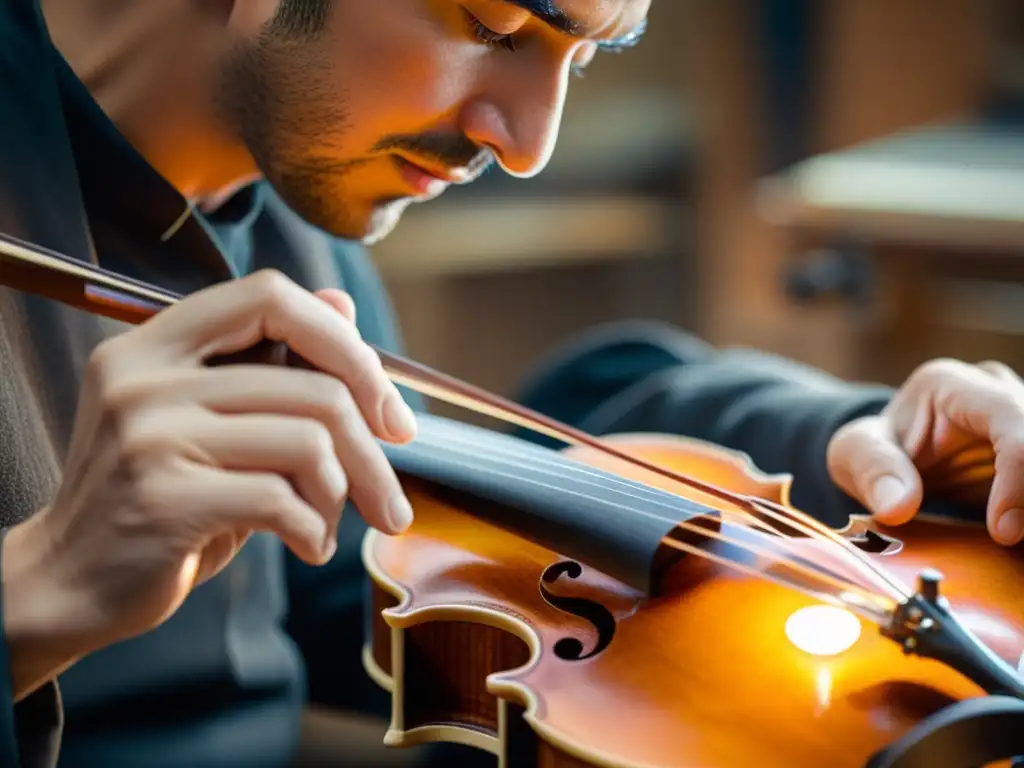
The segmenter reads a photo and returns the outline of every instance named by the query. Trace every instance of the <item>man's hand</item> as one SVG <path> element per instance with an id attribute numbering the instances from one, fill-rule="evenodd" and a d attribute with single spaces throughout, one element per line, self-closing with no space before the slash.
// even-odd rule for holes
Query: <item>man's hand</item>
<path id="1" fill-rule="evenodd" d="M 415 435 L 415 418 L 354 326 L 352 301 L 335 290 L 316 297 L 275 272 L 263 272 L 192 295 L 139 327 L 103 343 L 89 359 L 62 484 L 52 503 L 26 524 L 11 531 L 3 552 L 7 628 L 38 641 L 59 634 L 66 648 L 86 652 L 151 629 L 172 615 L 195 586 L 223 569 L 253 531 L 273 532 L 306 563 L 323 564 L 333 556 L 341 511 L 349 494 L 367 523 L 387 533 L 401 532 L 411 521 L 411 508 L 377 440 L 407 441 Z M 206 359 L 244 350 L 265 339 L 283 342 L 320 372 L 263 365 L 205 366 Z M 46 601 L 18 599 L 19 583 L 25 591 Z"/>
<path id="2" fill-rule="evenodd" d="M 919 367 L 899 390 L 882 415 L 855 420 L 838 431 L 829 446 L 828 463 L 834 481 L 873 512 L 880 522 L 895 525 L 907 522 L 917 514 L 925 491 L 987 506 L 987 525 L 995 540 L 1010 547 L 1024 540 L 1024 380 L 1003 364 L 989 362 L 973 365 L 951 360 L 936 360 Z"/>

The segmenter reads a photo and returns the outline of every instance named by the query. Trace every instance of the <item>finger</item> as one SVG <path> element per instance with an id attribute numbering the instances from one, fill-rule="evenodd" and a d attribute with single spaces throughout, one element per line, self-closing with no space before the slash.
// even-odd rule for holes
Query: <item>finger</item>
<path id="1" fill-rule="evenodd" d="M 995 474 L 987 512 L 987 524 L 994 539 L 1007 546 L 1014 546 L 1024 540 L 1024 479 L 1024 443 L 1017 443 L 997 450 L 995 465 Z"/>
<path id="2" fill-rule="evenodd" d="M 337 311 L 351 323 L 355 326 L 356 320 L 356 305 L 350 294 L 341 290 L 331 289 L 325 289 L 317 291 L 315 295 L 320 298 Z"/>
<path id="3" fill-rule="evenodd" d="M 167 508 L 187 511 L 188 519 L 181 521 L 192 526 L 199 535 L 206 537 L 243 529 L 273 533 L 303 561 L 313 565 L 323 564 L 330 560 L 336 549 L 336 539 L 327 535 L 327 524 L 323 517 L 299 497 L 289 483 L 279 475 L 271 473 L 240 473 L 190 462 L 182 473 L 168 473 L 157 482 L 164 486 L 156 490 Z"/>
<path id="4" fill-rule="evenodd" d="M 227 531 L 216 535 L 202 550 L 199 563 L 194 580 L 194 586 L 199 586 L 212 578 L 222 571 L 231 561 L 251 535 L 251 531 Z"/>
<path id="5" fill-rule="evenodd" d="M 937 415 L 945 418 L 954 426 L 975 436 L 986 438 L 996 447 L 1000 440 L 1017 438 L 1024 427 L 1024 401 L 1004 383 L 978 367 L 957 361 L 942 361 L 931 362 L 915 371 L 887 408 L 885 413 L 891 419 L 894 431 L 900 439 L 912 442 L 920 435 L 930 432 L 931 422 Z"/>
<path id="6" fill-rule="evenodd" d="M 830 443 L 827 454 L 827 462 L 832 479 L 847 493 L 861 503 L 882 522 L 889 525 L 900 525 L 912 519 L 919 509 L 924 495 L 921 478 L 911 459 L 897 442 L 885 418 L 879 417 L 866 417 L 847 424 L 837 432 Z"/>
<path id="7" fill-rule="evenodd" d="M 1018 543 L 1024 536 L 1024 471 L 1024 398 L 1018 390 L 980 367 L 943 359 L 922 367 L 915 372 L 887 410 L 894 432 L 906 442 L 913 442 L 921 424 L 929 422 L 937 414 L 962 431 L 989 441 L 996 455 L 994 480 L 986 511 L 987 524 L 994 539 L 1008 545 Z"/>
<path id="8" fill-rule="evenodd" d="M 330 537 L 335 534 L 348 491 L 348 480 L 335 451 L 333 436 L 319 421 L 273 414 L 254 414 L 223 416 L 200 412 L 187 426 L 180 427 L 181 433 L 205 455 L 212 464 L 228 470 L 270 472 L 282 475 L 293 483 L 300 496 L 325 519 Z"/>
<path id="9" fill-rule="evenodd" d="M 216 459 L 222 455 L 231 466 L 241 469 L 268 469 L 289 473 L 298 478 L 297 486 L 303 498 L 324 514 L 330 525 L 330 536 L 335 535 L 346 495 L 350 495 L 361 516 L 371 525 L 388 534 L 398 534 L 409 526 L 413 519 L 412 509 L 391 466 L 370 429 L 359 415 L 353 401 L 341 403 L 329 428 L 321 422 L 287 417 L 254 415 L 221 417 L 225 422 L 240 422 L 234 429 L 204 435 L 196 441 Z M 248 444 L 260 441 L 272 441 L 269 445 Z M 323 459 L 330 453 L 331 461 Z"/>
<path id="10" fill-rule="evenodd" d="M 283 343 L 314 367 L 343 381 L 351 390 L 366 420 L 381 439 L 404 441 L 415 436 L 415 418 L 395 386 L 389 380 L 375 351 L 361 339 L 353 324 L 331 306 L 277 272 L 262 271 L 250 276 L 198 292 L 160 313 L 139 330 L 146 333 L 140 337 L 148 345 L 167 348 L 177 355 L 195 362 L 248 349 L 265 339 Z"/>
<path id="11" fill-rule="evenodd" d="M 1024 382 L 1019 375 L 1008 366 L 1003 363 L 996 361 L 985 361 L 978 364 L 978 367 L 1005 383 L 1018 388 L 1024 388 Z"/>
<path id="12" fill-rule="evenodd" d="M 393 468 L 362 418 L 350 392 L 341 382 L 318 372 L 256 366 L 225 366 L 221 368 L 186 371 L 175 378 L 166 389 L 176 400 L 200 405 L 222 414 L 270 413 L 315 419 L 328 430 L 333 440 L 333 446 L 349 481 L 351 498 L 367 523 L 386 533 L 403 532 L 412 521 L 411 508 Z"/>

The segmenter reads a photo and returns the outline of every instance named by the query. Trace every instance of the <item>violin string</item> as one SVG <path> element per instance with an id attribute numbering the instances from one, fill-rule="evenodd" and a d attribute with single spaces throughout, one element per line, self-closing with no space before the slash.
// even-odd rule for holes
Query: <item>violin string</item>
<path id="1" fill-rule="evenodd" d="M 613 475 L 605 476 L 589 465 L 558 455 L 558 462 L 563 465 L 561 472 L 569 465 L 575 473 L 595 477 L 594 485 L 616 484 L 635 492 L 639 489 L 649 490 L 649 486 Z M 501 458 L 495 462 L 501 465 L 517 464 L 521 468 L 525 467 L 532 457 L 526 454 L 536 452 L 537 460 L 530 465 L 537 471 L 544 471 L 561 480 L 561 475 L 550 469 L 552 459 L 539 453 L 544 450 L 537 446 L 535 451 L 518 450 L 513 457 L 513 451 L 496 448 Z M 449 430 L 443 444 L 431 443 L 432 451 L 456 451 L 455 445 L 461 448 L 461 455 L 467 461 L 477 461 L 486 460 L 479 442 L 471 443 L 455 430 Z M 869 569 L 856 568 L 867 578 L 873 589 L 880 589 L 898 599 L 904 599 L 907 595 Z M 716 511 L 748 520 L 757 528 L 775 533 L 791 547 L 790 537 L 766 524 L 746 511 L 722 510 L 711 508 Z M 642 509 L 626 508 L 626 512 L 647 516 L 669 524 L 674 522 L 676 518 L 667 518 Z M 812 541 L 821 541 L 815 530 L 801 526 L 799 520 L 791 527 L 801 527 Z M 666 506 L 657 500 L 643 499 L 648 505 Z M 786 517 L 767 509 L 767 513 L 771 516 L 785 521 Z M 673 498 L 686 498 L 670 492 L 661 490 Z M 854 560 L 854 566 L 859 566 L 859 560 Z M 430 439 L 425 437 L 421 441 Z"/>
<path id="2" fill-rule="evenodd" d="M 846 592 L 856 592 L 868 600 L 892 600 L 891 596 L 872 591 L 846 577 L 827 572 L 820 564 L 812 563 L 814 568 L 794 560 L 792 551 L 788 552 L 788 560 L 777 554 L 767 552 L 764 548 L 709 530 L 702 526 L 645 510 L 618 505 L 621 509 L 647 517 L 677 528 L 721 541 L 726 544 L 752 553 L 774 558 L 779 563 L 814 578 L 830 582 L 835 587 Z M 467 461 L 479 462 L 490 460 L 480 444 L 470 444 L 454 431 L 441 443 L 429 442 L 430 448 L 437 453 L 448 452 Z M 514 476 L 502 471 L 501 467 L 510 466 L 527 467 L 527 457 L 498 449 L 501 458 L 492 460 L 500 467 L 488 471 L 524 482 L 522 476 Z M 557 480 L 564 480 L 564 466 L 561 472 L 556 471 L 553 464 L 539 466 L 533 463 L 532 468 Z M 587 465 L 571 462 L 576 473 L 597 478 L 603 476 Z M 786 536 L 771 540 L 787 548 L 794 547 L 793 541 Z M 632 487 L 628 481 L 610 475 L 610 483 Z M 675 540 L 665 536 L 664 543 Z M 872 584 L 875 589 L 885 585 Z"/>
<path id="3" fill-rule="evenodd" d="M 902 600 L 909 597 L 911 593 L 908 588 L 886 570 L 878 566 L 869 559 L 851 555 L 860 551 L 839 533 L 813 518 L 806 521 L 795 515 L 785 506 L 772 501 L 750 497 L 751 505 L 757 507 L 760 512 L 800 531 L 813 540 L 818 541 L 826 540 L 840 544 L 840 554 L 849 555 L 848 559 L 854 567 L 864 575 L 872 579 L 878 579 L 875 583 Z M 779 535 L 786 535 L 776 529 Z"/>
<path id="4" fill-rule="evenodd" d="M 858 614 L 875 624 L 883 626 L 889 623 L 895 606 L 887 606 L 884 610 L 876 612 L 870 607 L 852 600 L 824 593 L 818 593 L 813 590 L 766 573 L 757 569 L 715 554 L 706 552 L 695 546 L 674 540 L 665 543 L 678 550 L 715 562 L 724 567 L 745 573 L 755 578 L 774 583 L 785 588 L 797 590 L 815 599 Z"/>
<path id="5" fill-rule="evenodd" d="M 800 530 L 813 539 L 825 538 L 838 545 L 840 549 L 859 571 L 868 572 L 888 589 L 905 598 L 911 594 L 908 589 L 842 536 L 805 513 L 778 505 L 777 509 L 785 511 L 785 522 Z M 429 397 L 433 396 L 454 405 L 467 408 L 480 414 L 512 422 L 522 427 L 565 441 L 565 436 L 542 424 L 535 424 L 530 418 L 525 418 L 514 412 L 507 413 L 497 406 L 477 400 L 410 375 L 396 374 L 393 378 Z M 759 519 L 748 510 L 753 509 L 779 519 L 779 515 L 773 503 L 746 495 L 727 493 L 732 497 L 725 500 L 736 505 L 752 520 Z M 680 474 L 671 478 L 700 490 L 705 490 Z M 576 440 L 575 445 L 590 446 Z"/>
<path id="6" fill-rule="evenodd" d="M 726 535 L 689 522 L 667 517 L 648 511 L 626 507 L 625 509 L 710 539 L 714 539 L 741 550 L 770 559 L 773 564 L 788 568 L 814 581 L 827 584 L 839 590 L 840 597 L 829 596 L 827 602 L 840 607 L 849 607 L 877 622 L 879 616 L 892 609 L 892 598 L 869 590 L 845 577 L 826 572 L 819 564 L 813 563 L 813 568 L 792 559 L 792 554 L 787 552 L 788 558 L 751 543 L 738 540 Z M 769 576 L 760 571 L 691 545 L 687 545 L 667 535 L 661 542 L 667 547 L 684 551 L 702 559 L 718 563 L 802 592 L 818 599 L 829 593 L 812 590 L 798 583 L 776 576 Z M 447 435 L 443 443 L 430 443 L 431 450 L 450 452 L 469 461 L 479 462 L 488 458 L 481 454 L 482 446 L 465 441 L 459 434 Z M 493 460 L 502 466 L 526 466 L 527 457 L 498 449 L 501 458 Z M 594 468 L 568 459 L 573 465 L 574 472 L 595 477 L 602 477 Z M 555 472 L 553 463 L 548 465 L 533 465 L 534 469 L 561 480 L 565 477 Z M 789 548 L 793 541 L 786 536 L 770 540 Z M 630 482 L 611 475 L 610 482 L 630 487 Z M 873 603 L 876 607 L 874 612 L 868 607 Z M 860 597 L 863 602 L 854 601 L 853 597 Z"/>
<path id="7" fill-rule="evenodd" d="M 613 455 L 701 491 L 714 495 L 741 508 L 753 519 L 757 519 L 749 510 L 764 512 L 768 503 L 750 496 L 735 493 L 706 484 L 635 457 L 629 456 L 603 445 L 595 445 L 596 440 L 581 440 L 558 426 L 551 426 L 529 414 L 519 413 L 518 407 L 512 408 L 464 393 L 457 389 L 425 379 L 422 372 L 415 373 L 404 367 L 389 366 L 385 360 L 385 367 L 395 383 L 404 385 L 422 394 L 474 412 L 520 426 L 573 445 L 597 448 Z M 823 536 L 840 547 L 860 571 L 870 571 L 890 588 L 905 598 L 911 593 L 852 543 L 805 513 L 779 506 L 792 522 L 793 527 L 799 527 L 797 520 L 806 521 Z M 809 537 L 818 538 L 805 524 L 802 529 Z"/>
<path id="8" fill-rule="evenodd" d="M 678 473 L 615 449 L 586 434 L 472 386 L 423 366 L 377 350 L 392 380 L 417 390 L 426 396 L 432 397 L 542 433 L 564 442 L 591 447 L 742 507 L 758 509 L 758 504 L 752 499 Z M 162 301 L 169 305 L 176 303 L 181 297 L 154 286 L 125 279 L 85 262 L 80 263 L 58 254 L 48 254 L 31 245 L 0 235 L 0 254 L 47 269 L 59 271 L 87 281 L 94 280 L 109 288 L 121 290 L 131 296 L 140 296 L 148 301 Z M 864 554 L 838 536 L 836 543 L 856 556 Z M 859 558 L 870 563 L 866 556 Z"/>
<path id="9" fill-rule="evenodd" d="M 894 583 L 884 571 L 880 572 L 873 568 L 867 567 L 860 558 L 843 557 L 838 560 L 847 562 L 875 587 L 885 592 L 890 596 L 897 599 L 904 599 L 910 595 L 898 583 Z M 762 513 L 779 520 L 805 534 L 810 541 L 817 543 L 830 543 L 822 537 L 819 532 L 801 524 L 799 520 L 789 519 L 788 515 L 776 513 L 772 508 L 772 502 L 766 502 Z M 791 539 L 790 535 L 778 528 L 770 525 L 744 511 L 731 511 L 730 515 L 743 521 L 745 527 L 756 528 L 786 540 Z M 838 551 L 827 549 L 821 552 L 827 555 L 848 555 L 846 548 L 842 547 Z M 785 510 L 785 507 L 780 505 L 779 510 Z"/>
<path id="10" fill-rule="evenodd" d="M 810 536 L 814 532 L 841 545 L 844 551 L 860 552 L 854 545 L 837 532 L 808 515 L 805 521 L 793 515 L 791 510 L 783 505 L 770 501 L 750 497 L 751 503 L 760 509 L 763 513 L 792 525 Z M 912 593 L 909 588 L 886 569 L 881 567 L 865 556 L 852 558 L 856 567 L 861 570 L 869 572 L 883 581 L 902 599 L 910 597 Z"/>
<path id="11" fill-rule="evenodd" d="M 687 521 L 682 521 L 676 525 L 681 528 L 744 550 L 752 554 L 771 559 L 777 564 L 781 564 L 805 576 L 809 576 L 838 590 L 842 594 L 857 594 L 867 601 L 884 602 L 887 610 L 893 608 L 891 598 L 865 589 L 851 581 L 844 581 L 843 577 L 817 570 L 820 566 L 816 564 L 814 569 L 792 560 L 785 560 L 763 547 L 736 540 L 718 532 L 703 528 Z M 666 537 L 662 542 L 675 549 L 680 542 L 676 539 Z M 693 547 L 697 556 L 711 554 L 697 547 Z M 786 581 L 790 585 L 796 587 L 792 582 Z"/>
<path id="12" fill-rule="evenodd" d="M 898 583 L 894 583 L 885 572 L 877 573 L 874 569 L 864 567 L 862 562 L 859 558 L 849 559 L 854 568 L 875 587 L 887 593 L 891 598 L 905 600 L 909 595 L 905 589 Z M 754 528 L 783 539 L 789 539 L 790 535 L 782 530 L 744 512 L 729 511 L 729 518 L 738 518 L 745 527 Z M 809 540 L 815 543 L 822 543 L 822 540 L 815 531 L 806 531 Z M 782 515 L 775 514 L 770 507 L 765 507 L 764 514 L 782 519 Z M 820 550 L 821 554 L 828 555 L 835 559 L 836 552 L 832 549 Z M 786 523 L 791 527 L 800 528 L 799 522 Z M 846 555 L 845 548 L 841 548 L 837 554 Z M 845 557 L 839 561 L 846 561 Z"/>

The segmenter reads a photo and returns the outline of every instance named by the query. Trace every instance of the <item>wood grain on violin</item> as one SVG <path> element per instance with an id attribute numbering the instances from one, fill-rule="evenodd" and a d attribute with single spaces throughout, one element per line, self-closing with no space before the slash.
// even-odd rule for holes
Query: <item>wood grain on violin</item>
<path id="1" fill-rule="evenodd" d="M 558 595 L 596 603 L 615 617 L 612 638 L 585 618 L 560 608 L 544 596 L 543 574 L 566 558 L 474 518 L 470 512 L 439 500 L 429 488 L 410 480 L 409 491 L 417 516 L 412 528 L 399 538 L 368 534 L 363 559 L 375 584 L 373 637 L 363 659 L 371 676 L 392 693 L 394 704 L 388 744 L 409 745 L 442 738 L 491 750 L 505 766 L 686 768 L 795 767 L 861 768 L 872 755 L 951 702 L 984 694 L 975 684 L 939 662 L 911 656 L 867 625 L 848 651 L 820 658 L 798 649 L 785 632 L 790 616 L 817 601 L 787 589 L 688 557 L 665 576 L 660 597 L 650 598 L 584 566 L 578 579 L 563 577 L 547 588 Z M 1017 667 L 1024 653 L 1024 601 L 1019 597 L 1024 555 L 993 545 L 984 526 L 923 519 L 886 533 L 903 545 L 894 555 L 874 555 L 894 575 L 910 583 L 924 567 L 938 567 L 948 578 L 946 594 L 967 624 L 1005 660 Z M 759 488 L 766 498 L 787 499 L 787 480 L 766 478 L 725 453 L 679 438 L 636 436 L 620 439 L 620 446 L 725 487 Z M 588 449 L 569 449 L 579 461 L 606 468 L 615 462 Z M 554 648 L 568 637 L 581 643 L 583 659 L 561 658 Z M 523 716 L 528 729 L 513 722 Z"/>
<path id="2" fill-rule="evenodd" d="M 389 376 L 422 392 L 560 437 L 572 447 L 561 452 L 436 416 L 422 415 L 418 437 L 411 444 L 382 446 L 406 487 L 416 521 L 401 537 L 367 533 L 362 558 L 373 584 L 371 636 L 362 656 L 368 673 L 392 694 L 391 746 L 447 739 L 491 751 L 503 768 L 818 768 L 862 768 L 903 739 L 929 738 L 936 719 L 986 695 L 998 720 L 957 743 L 937 724 L 943 738 L 966 757 L 951 765 L 966 768 L 1024 752 L 1024 602 L 1021 598 L 1024 550 L 1001 548 L 983 525 L 919 516 L 913 523 L 888 531 L 860 518 L 838 533 L 789 505 L 789 476 L 766 476 L 742 456 L 713 445 L 662 435 L 622 435 L 599 440 L 410 361 L 380 352 Z M 131 322 L 142 322 L 181 297 L 0 235 L 0 283 Z M 942 468 L 951 477 L 992 471 L 991 452 L 981 449 L 966 465 Z M 1002 742 L 998 757 L 980 759 L 986 734 Z M 276 364 L 302 362 L 278 354 Z M 888 761 L 883 768 L 922 764 Z"/>

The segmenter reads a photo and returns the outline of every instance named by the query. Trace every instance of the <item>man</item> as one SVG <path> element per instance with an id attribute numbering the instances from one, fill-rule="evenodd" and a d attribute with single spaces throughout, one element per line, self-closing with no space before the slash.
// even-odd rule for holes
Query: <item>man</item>
<path id="1" fill-rule="evenodd" d="M 492 162 L 518 177 L 539 173 L 552 152 L 569 73 L 604 48 L 628 47 L 642 32 L 650 0 L 263 0 L 4 0 L 0 13 L 0 231 L 192 296 L 135 330 L 4 288 L 0 296 L 0 509 L 6 525 L 2 549 L 4 653 L 0 746 L 3 765 L 52 764 L 122 766 L 286 766 L 295 750 L 301 705 L 308 699 L 339 708 L 381 711 L 359 666 L 365 584 L 357 552 L 366 524 L 394 534 L 408 526 L 411 512 L 377 442 L 412 440 L 416 423 L 364 342 L 398 350 L 399 339 L 376 275 L 343 240 L 372 242 L 386 235 L 409 203 L 434 198 L 450 183 L 472 181 Z M 585 342 L 538 378 L 523 397 L 566 420 L 599 431 L 634 427 L 683 432 L 747 450 L 762 467 L 796 472 L 798 502 L 838 517 L 858 500 L 890 523 L 909 520 L 920 507 L 928 468 L 981 438 L 995 447 L 997 479 L 981 488 L 993 537 L 1008 546 L 1024 537 L 1024 486 L 1019 473 L 1024 384 L 1005 367 L 941 361 L 924 367 L 897 392 L 849 385 L 766 357 L 721 354 L 673 333 L 627 331 Z M 284 340 L 324 373 L 255 366 L 206 367 L 208 357 L 246 348 L 262 338 Z M 58 674 L 67 721 L 61 744 L 59 734 Z M 581 397 L 559 400 L 566 380 Z M 601 367 L 621 354 L 629 366 Z"/>

